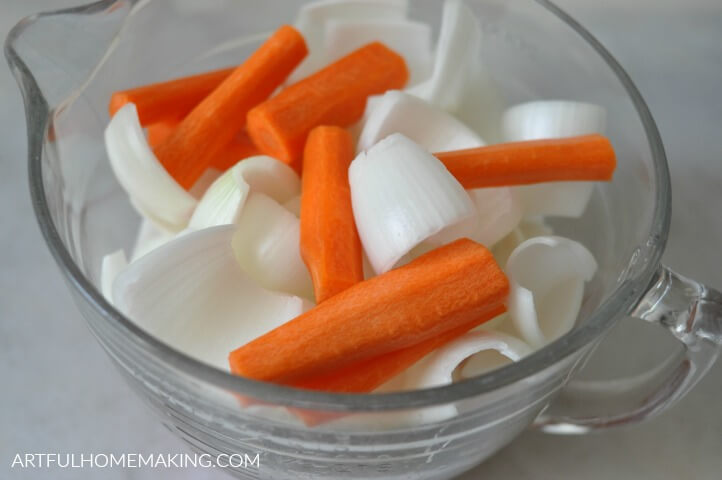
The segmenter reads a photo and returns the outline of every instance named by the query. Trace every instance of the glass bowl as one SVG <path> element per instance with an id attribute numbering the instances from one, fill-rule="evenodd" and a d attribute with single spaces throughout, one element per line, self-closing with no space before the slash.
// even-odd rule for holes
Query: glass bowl
<path id="1" fill-rule="evenodd" d="M 83 7 L 39 14 L 23 20 L 8 35 L 5 52 L 25 99 L 29 141 L 29 180 L 34 207 L 41 230 L 90 328 L 130 385 L 156 412 L 167 427 L 201 452 L 258 455 L 258 462 L 227 469 L 241 478 L 449 478 L 483 461 L 532 424 L 548 432 L 578 433 L 647 419 L 669 407 L 693 386 L 716 360 L 722 340 L 722 295 L 676 274 L 659 264 L 669 228 L 671 198 L 669 176 L 662 144 L 649 110 L 627 74 L 593 36 L 555 5 L 545 0 L 467 0 L 483 29 L 483 64 L 487 67 L 501 99 L 508 104 L 547 98 L 571 99 L 604 105 L 608 112 L 610 137 L 618 154 L 619 166 L 613 182 L 597 186 L 586 215 L 580 220 L 555 222 L 557 232 L 585 243 L 599 261 L 599 272 L 587 289 L 576 329 L 515 364 L 448 386 L 412 392 L 366 395 L 341 395 L 298 390 L 237 377 L 194 360 L 151 337 L 110 305 L 99 292 L 99 266 L 104 253 L 131 246 L 139 220 L 112 174 L 104 149 L 103 132 L 108 121 L 107 102 L 113 90 L 239 63 L 280 23 L 291 23 L 301 1 L 205 0 L 104 0 Z M 620 386 L 611 381 L 586 388 L 570 380 L 608 330 L 625 315 L 660 324 L 682 342 L 680 352 L 654 370 Z M 340 420 L 307 428 L 284 407 L 349 414 Z M 411 1 L 411 16 L 438 28 L 442 3 L 435 0 Z M 422 422 L 418 419 L 452 404 L 459 413 L 449 418 Z M 242 406 L 239 397 L 256 401 L 253 406 Z M 591 407 L 603 403 L 603 412 Z"/>

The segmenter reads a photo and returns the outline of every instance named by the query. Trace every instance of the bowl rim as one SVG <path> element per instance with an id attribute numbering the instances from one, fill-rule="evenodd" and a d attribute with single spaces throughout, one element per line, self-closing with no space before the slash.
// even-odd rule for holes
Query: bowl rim
<path id="1" fill-rule="evenodd" d="M 671 188 L 666 156 L 659 132 L 647 105 L 628 74 L 603 45 L 577 21 L 549 0 L 532 0 L 572 29 L 593 48 L 611 69 L 626 91 L 642 122 L 652 157 L 654 168 L 655 202 L 650 229 L 640 260 L 644 260 L 642 266 L 620 283 L 607 298 L 590 316 L 585 324 L 574 329 L 559 339 L 519 361 L 480 376 L 449 385 L 420 390 L 393 393 L 349 394 L 329 393 L 297 389 L 236 376 L 203 363 L 164 343 L 143 330 L 113 307 L 83 273 L 71 256 L 53 222 L 42 178 L 42 154 L 45 135 L 53 114 L 35 78 L 15 48 L 15 44 L 27 26 L 39 19 L 59 15 L 88 15 L 105 10 L 127 0 L 101 0 L 88 5 L 40 13 L 22 20 L 10 31 L 5 44 L 5 54 L 22 92 L 25 103 L 28 137 L 28 172 L 32 203 L 41 232 L 53 257 L 73 289 L 113 328 L 166 367 L 171 367 L 196 380 L 227 391 L 257 398 L 280 405 L 317 410 L 350 411 L 382 411 L 423 407 L 453 402 L 487 393 L 510 385 L 542 371 L 579 351 L 612 326 L 618 316 L 629 311 L 647 289 L 658 267 L 668 234 L 671 210 Z M 132 6 L 138 0 L 130 0 Z"/>

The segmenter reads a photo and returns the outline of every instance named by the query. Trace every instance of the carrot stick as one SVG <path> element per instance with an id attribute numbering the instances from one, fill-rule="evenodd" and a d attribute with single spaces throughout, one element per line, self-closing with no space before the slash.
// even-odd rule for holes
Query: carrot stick
<path id="1" fill-rule="evenodd" d="M 109 112 L 112 117 L 122 106 L 128 103 L 135 103 L 140 121 L 142 126 L 147 126 L 170 119 L 183 118 L 199 103 L 233 72 L 234 67 L 201 74 L 143 86 L 113 93 L 109 105 Z"/>
<path id="2" fill-rule="evenodd" d="M 261 151 L 290 165 L 300 172 L 303 149 L 306 137 L 313 127 L 321 125 L 349 126 L 361 118 L 368 96 L 403 87 L 407 81 L 409 73 L 403 58 L 379 42 L 373 42 L 351 53 L 312 75 L 282 90 L 279 94 L 251 110 L 248 115 L 248 130 L 251 137 Z"/>
<path id="3" fill-rule="evenodd" d="M 150 147 L 155 148 L 167 139 L 182 121 L 181 119 L 172 118 L 153 123 L 146 128 L 147 140 Z"/>
<path id="4" fill-rule="evenodd" d="M 210 166 L 219 170 L 224 171 L 236 164 L 239 160 L 260 154 L 248 135 L 245 131 L 241 131 L 240 133 L 236 134 L 225 148 L 212 158 Z M 155 123 L 147 127 L 147 137 L 149 145 L 153 148 L 165 141 L 169 137 L 180 122 L 180 120 L 166 120 L 166 121 Z"/>
<path id="5" fill-rule="evenodd" d="M 323 374 L 335 369 L 420 343 L 496 310 L 505 300 L 509 287 L 508 280 L 486 247 L 467 239 L 462 239 L 429 252 L 404 266 L 355 285 L 319 304 L 314 308 L 232 352 L 228 357 L 232 373 L 260 380 L 287 383 Z"/>
<path id="6" fill-rule="evenodd" d="M 292 383 L 293 387 L 342 393 L 366 393 L 372 391 L 410 367 L 425 356 L 443 345 L 455 339 L 481 324 L 505 312 L 505 307 L 501 305 L 472 321 L 412 346 L 376 357 L 329 372 L 323 375 L 302 380 Z"/>
<path id="7" fill-rule="evenodd" d="M 155 149 L 157 157 L 170 174 L 186 189 L 190 188 L 202 173 L 212 162 L 212 158 L 231 141 L 232 137 L 244 127 L 247 112 L 268 97 L 285 79 L 307 54 L 307 48 L 301 34 L 291 26 L 282 26 L 242 64 L 238 67 L 211 93 L 200 102 L 184 119 L 167 140 Z"/>
<path id="8" fill-rule="evenodd" d="M 354 156 L 353 137 L 341 127 L 320 126 L 310 132 L 304 151 L 300 225 L 300 249 L 301 255 L 310 272 L 314 287 L 316 302 L 320 303 L 355 284 L 364 280 L 361 243 L 354 221 L 348 176 L 348 168 Z"/>
<path id="9" fill-rule="evenodd" d="M 499 306 L 496 311 L 492 311 L 480 318 L 413 346 L 393 352 L 353 365 L 345 367 L 322 376 L 295 383 L 293 387 L 340 393 L 369 393 L 413 365 L 428 354 L 445 344 L 454 340 L 478 325 L 490 320 L 506 311 L 505 306 Z M 329 411 L 325 412 L 289 407 L 289 411 L 301 419 L 307 426 L 311 427 L 346 416 L 347 413 Z"/>
<path id="10" fill-rule="evenodd" d="M 248 135 L 245 131 L 236 134 L 221 152 L 211 160 L 210 166 L 222 171 L 224 171 L 235 165 L 240 160 L 253 156 L 259 155 L 260 153 L 253 143 Z"/>
<path id="11" fill-rule="evenodd" d="M 487 187 L 519 185 L 557 181 L 607 181 L 611 179 L 616 166 L 615 153 L 609 139 L 600 135 L 588 135 L 575 137 L 514 142 L 435 154 L 466 189 Z"/>

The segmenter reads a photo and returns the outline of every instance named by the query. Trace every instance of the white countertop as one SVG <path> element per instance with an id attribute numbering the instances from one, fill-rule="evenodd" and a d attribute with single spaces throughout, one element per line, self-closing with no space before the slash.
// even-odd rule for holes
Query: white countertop
<path id="1" fill-rule="evenodd" d="M 121 379 L 83 322 L 42 240 L 32 214 L 26 180 L 25 131 L 21 101 L 16 85 L 3 61 L 0 70 L 0 316 L 0 478 L 108 479 L 181 479 L 227 478 L 222 474 L 205 469 L 176 470 L 120 469 L 108 470 L 9 470 L 15 453 L 38 452 L 172 453 L 185 451 L 183 444 L 164 429 Z M 661 130 L 670 163 L 674 195 L 672 225 L 665 261 L 683 274 L 722 288 L 722 121 L 722 3 L 718 0 L 557 0 L 559 4 L 589 28 L 625 66 L 647 100 Z M 489 461 L 461 478 L 466 479 L 557 479 L 561 478 L 663 480 L 722 478 L 722 363 L 718 363 L 695 389 L 671 411 L 645 425 L 584 437 L 557 437 L 528 432 Z M 1 0 L 0 5 L 0 34 L 3 38 L 17 19 L 33 12 L 73 5 L 83 0 Z"/>

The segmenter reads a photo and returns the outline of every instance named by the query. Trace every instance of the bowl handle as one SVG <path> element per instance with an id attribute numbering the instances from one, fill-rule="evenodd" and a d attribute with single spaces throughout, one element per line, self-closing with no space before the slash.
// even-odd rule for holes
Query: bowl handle
<path id="1" fill-rule="evenodd" d="M 629 315 L 665 327 L 684 347 L 682 352 L 670 358 L 650 371 L 634 377 L 620 380 L 592 381 L 570 381 L 557 398 L 535 421 L 535 427 L 549 433 L 566 434 L 580 434 L 614 426 L 628 425 L 648 419 L 668 409 L 684 396 L 708 371 L 714 363 L 722 349 L 722 293 L 678 274 L 664 266 L 660 266 L 647 291 Z"/>

